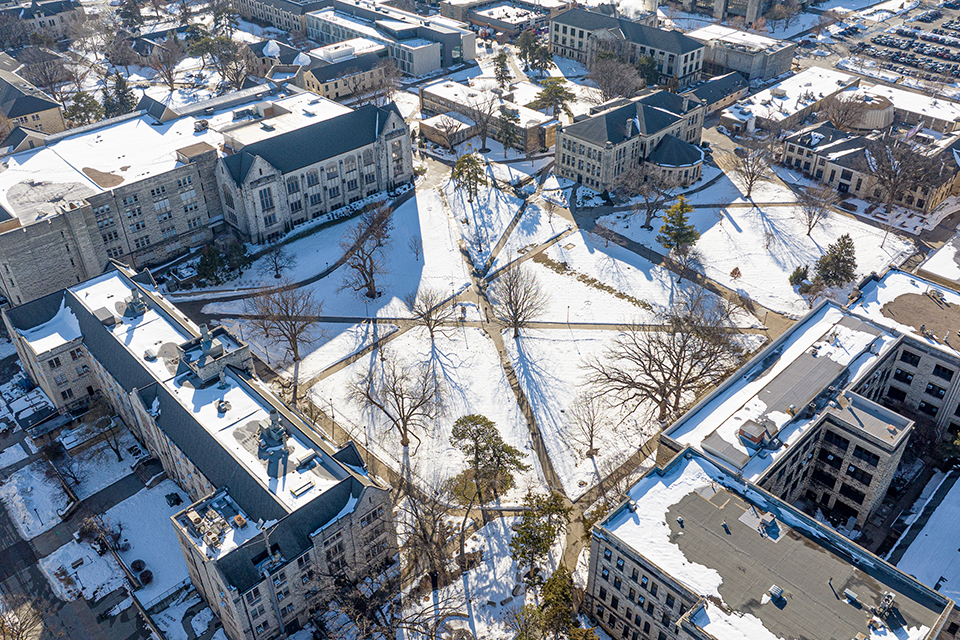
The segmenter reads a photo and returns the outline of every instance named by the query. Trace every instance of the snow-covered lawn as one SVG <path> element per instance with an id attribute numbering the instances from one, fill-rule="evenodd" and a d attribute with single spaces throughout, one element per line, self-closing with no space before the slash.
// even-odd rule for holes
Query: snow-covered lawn
<path id="1" fill-rule="evenodd" d="M 798 266 L 813 265 L 831 242 L 848 232 L 856 245 L 858 276 L 882 269 L 892 263 L 898 263 L 913 251 L 913 243 L 891 233 L 881 249 L 884 232 L 853 217 L 832 212 L 807 237 L 805 224 L 798 218 L 796 206 L 699 208 L 688 215 L 702 235 L 695 248 L 703 255 L 701 270 L 709 277 L 775 311 L 792 315 L 802 315 L 809 305 L 788 282 L 789 275 Z M 653 232 L 641 228 L 642 221 L 625 214 L 611 214 L 600 219 L 601 224 L 662 254 L 668 253 L 655 239 L 660 222 L 655 220 Z M 691 202 L 719 203 L 724 202 L 744 202 L 736 186 L 725 175 L 712 187 L 691 197 Z M 758 202 L 792 202 L 796 197 L 778 182 L 766 182 L 754 190 L 753 199 Z M 846 303 L 846 290 L 835 292 L 839 302 Z M 736 279 L 730 275 L 736 267 L 742 276 Z"/>
<path id="2" fill-rule="evenodd" d="M 19 443 L 15 443 L 0 452 L 0 468 L 6 468 L 22 460 L 26 459 L 29 455 Z"/>
<path id="3" fill-rule="evenodd" d="M 595 331 L 554 329 L 529 331 L 516 340 L 506 333 L 504 341 L 521 386 L 534 413 L 550 458 L 569 498 L 575 499 L 598 481 L 598 475 L 605 475 L 635 451 L 659 429 L 658 425 L 635 416 L 624 416 L 619 408 L 608 408 L 607 421 L 596 436 L 596 457 L 586 458 L 584 445 L 576 441 L 577 431 L 570 418 L 570 408 L 585 387 L 585 373 L 582 364 L 591 358 L 600 356 L 616 337 L 618 331 Z"/>
<path id="4" fill-rule="evenodd" d="M 323 301 L 325 314 L 347 316 L 409 317 L 409 311 L 402 300 L 426 283 L 442 291 L 459 288 L 468 282 L 467 272 L 459 252 L 458 233 L 452 226 L 438 194 L 435 190 L 420 192 L 393 212 L 393 228 L 384 259 L 385 273 L 378 278 L 377 285 L 383 295 L 371 301 L 352 291 L 340 290 L 347 267 L 343 266 L 328 276 L 309 286 L 317 300 Z M 303 244 L 296 243 L 292 253 L 299 255 L 303 251 L 311 252 L 317 241 L 335 248 L 346 229 L 341 224 L 308 237 Z M 229 315 L 243 312 L 243 302 L 214 302 L 204 306 L 204 313 Z M 415 236 L 419 237 L 423 247 L 420 257 L 416 260 L 409 241 Z M 297 263 L 313 260 L 327 260 L 321 257 L 310 257 Z M 323 263 L 313 270 L 314 274 L 326 268 Z M 331 263 L 340 256 L 328 256 Z M 331 232 L 333 237 L 322 237 Z"/>
<path id="5" fill-rule="evenodd" d="M 425 330 L 416 327 L 392 341 L 385 350 L 405 368 L 410 369 L 422 363 L 432 363 L 446 391 L 446 406 L 442 416 L 424 429 L 415 427 L 410 449 L 414 469 L 419 462 L 430 477 L 430 481 L 448 479 L 464 469 L 464 457 L 449 441 L 452 425 L 460 416 L 480 413 L 495 422 L 504 440 L 527 454 L 525 462 L 532 468 L 517 477 L 516 488 L 504 497 L 504 503 L 517 503 L 529 486 L 544 486 L 536 458 L 527 447 L 530 438 L 526 423 L 501 368 L 498 355 L 489 338 L 478 328 L 465 328 L 437 336 L 436 346 L 432 348 Z M 398 436 L 379 413 L 361 409 L 348 399 L 349 383 L 359 376 L 378 371 L 382 365 L 379 352 L 374 351 L 315 385 L 310 391 L 318 406 L 327 406 L 332 398 L 337 422 L 352 432 L 357 441 L 367 444 L 382 459 L 399 470 L 402 454 Z"/>
<path id="6" fill-rule="evenodd" d="M 62 511 L 68 503 L 68 499 L 58 481 L 45 478 L 44 470 L 50 465 L 45 460 L 39 460 L 17 471 L 0 486 L 0 498 L 23 539 L 28 540 L 53 527 L 61 521 L 57 510 Z"/>
<path id="7" fill-rule="evenodd" d="M 151 601 L 188 577 L 187 569 L 170 517 L 183 509 L 183 504 L 173 507 L 168 506 L 164 495 L 177 492 L 186 503 L 190 500 L 171 480 L 166 480 L 151 489 L 144 489 L 108 510 L 104 517 L 112 524 L 122 524 L 122 542 L 129 542 L 132 548 L 119 554 L 128 567 L 135 559 L 141 559 L 153 574 L 153 581 L 137 592 L 138 597 L 149 608 Z"/>
<path id="8" fill-rule="evenodd" d="M 125 585 L 124 574 L 111 554 L 99 556 L 89 544 L 71 541 L 49 555 L 40 559 L 39 564 L 54 593 L 64 601 L 71 601 L 80 598 L 95 601 Z"/>
<path id="9" fill-rule="evenodd" d="M 542 202 L 535 204 L 530 203 L 506 240 L 492 266 L 492 270 L 497 270 L 529 250 L 546 242 L 560 234 L 570 229 L 573 225 L 570 220 L 556 212 L 550 213 L 547 207 L 556 205 L 549 205 Z"/>
<path id="10" fill-rule="evenodd" d="M 183 623 L 183 619 L 188 609 L 198 604 L 203 600 L 191 589 L 183 594 L 179 600 L 153 616 L 153 620 L 162 630 L 167 640 L 188 640 L 188 635 Z"/>
<path id="11" fill-rule="evenodd" d="M 447 200 L 458 223 L 465 243 L 477 268 L 481 270 L 491 255 L 492 251 L 522 206 L 522 201 L 509 192 L 496 189 L 489 186 L 480 188 L 477 196 L 472 203 L 468 201 L 468 196 L 465 190 L 457 189 L 452 181 L 448 181 L 443 187 Z"/>
<path id="12" fill-rule="evenodd" d="M 122 478 L 132 473 L 132 466 L 139 459 L 148 455 L 141 447 L 141 456 L 135 457 L 129 451 L 130 447 L 139 447 L 138 443 L 129 431 L 125 430 L 120 438 L 119 445 L 123 460 L 118 461 L 115 453 L 110 449 L 106 443 L 101 443 L 83 451 L 75 457 L 79 460 L 84 473 L 84 477 L 76 491 L 78 497 L 82 500 L 111 485 Z"/>

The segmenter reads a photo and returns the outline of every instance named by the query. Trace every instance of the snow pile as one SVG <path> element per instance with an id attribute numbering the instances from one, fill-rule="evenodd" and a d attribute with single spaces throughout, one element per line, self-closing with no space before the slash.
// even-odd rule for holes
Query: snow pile
<path id="1" fill-rule="evenodd" d="M 211 609 L 207 607 L 195 614 L 190 623 L 195 633 L 199 636 L 206 632 L 209 626 L 214 619 L 214 615 Z"/>
<path id="2" fill-rule="evenodd" d="M 38 562 L 55 594 L 64 601 L 71 601 L 80 598 L 95 601 L 124 586 L 125 582 L 124 574 L 111 555 L 98 556 L 95 550 L 88 544 L 71 541 Z"/>
<path id="3" fill-rule="evenodd" d="M 127 542 L 132 546 L 129 550 L 120 553 L 121 558 L 128 567 L 139 558 L 153 574 L 153 581 L 138 592 L 138 596 L 145 606 L 150 606 L 152 600 L 188 578 L 187 570 L 170 517 L 183 509 L 183 505 L 169 507 L 164 495 L 177 492 L 186 503 L 190 499 L 169 479 L 151 489 L 144 489 L 108 510 L 104 516 L 109 522 L 122 524 L 123 542 Z"/>
<path id="4" fill-rule="evenodd" d="M 723 579 L 715 569 L 688 561 L 677 544 L 671 541 L 670 527 L 665 521 L 667 511 L 687 495 L 722 479 L 723 475 L 717 468 L 704 460 L 693 458 L 676 463 L 665 475 L 651 474 L 646 476 L 627 492 L 629 499 L 642 502 L 642 507 L 632 511 L 628 508 L 622 508 L 604 522 L 604 527 L 633 549 L 641 550 L 644 556 L 657 559 L 657 566 L 667 574 L 685 584 L 703 596 L 720 597 L 719 587 Z"/>
<path id="5" fill-rule="evenodd" d="M 749 613 L 727 613 L 710 601 L 705 601 L 705 605 L 692 618 L 692 622 L 715 638 L 725 640 L 781 640 L 777 636 L 764 627 L 762 621 Z"/>
<path id="6" fill-rule="evenodd" d="M 14 444 L 1 452 L 0 453 L 0 468 L 6 468 L 28 457 L 27 453 L 19 443 Z"/>
<path id="7" fill-rule="evenodd" d="M 178 600 L 162 611 L 153 615 L 153 620 L 162 630 L 167 640 L 188 640 L 189 636 L 183 625 L 183 621 L 188 609 L 202 602 L 201 597 L 191 588 L 183 594 Z"/>
<path id="8" fill-rule="evenodd" d="M 33 463 L 17 471 L 0 486 L 0 498 L 22 537 L 28 540 L 52 528 L 61 521 L 57 511 L 62 512 L 69 500 L 58 482 L 45 477 L 45 471 L 49 463 L 41 460 Z"/>

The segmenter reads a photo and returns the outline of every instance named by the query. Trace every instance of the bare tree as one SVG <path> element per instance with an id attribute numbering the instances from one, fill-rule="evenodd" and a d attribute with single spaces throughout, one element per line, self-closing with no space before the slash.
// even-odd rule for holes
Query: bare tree
<path id="1" fill-rule="evenodd" d="M 549 304 L 549 297 L 533 271 L 523 264 L 516 264 L 501 271 L 493 282 L 492 291 L 495 301 L 494 306 L 497 314 L 513 331 L 513 337 L 518 338 L 521 330 L 529 326 L 531 322 L 545 313 Z"/>
<path id="2" fill-rule="evenodd" d="M 621 61 L 615 57 L 601 55 L 596 57 L 587 76 L 598 88 L 601 92 L 595 102 L 604 103 L 619 97 L 628 98 L 632 97 L 645 86 L 645 82 L 643 78 L 634 66 Z"/>
<path id="3" fill-rule="evenodd" d="M 731 308 L 722 302 L 708 297 L 704 290 L 697 288 L 685 293 L 674 306 L 660 310 L 657 320 L 663 329 L 651 331 L 638 326 L 627 326 L 601 356 L 588 360 L 585 366 L 592 393 L 611 404 L 622 405 L 628 414 L 641 412 L 662 422 L 673 416 L 679 416 L 694 400 L 697 395 L 722 380 L 740 359 L 741 351 L 729 327 Z"/>
<path id="4" fill-rule="evenodd" d="M 455 146 L 458 132 L 465 127 L 465 124 L 451 114 L 443 114 L 435 120 L 434 128 L 439 134 L 445 145 L 452 153 L 456 153 Z"/>
<path id="5" fill-rule="evenodd" d="M 569 428 L 567 437 L 582 448 L 577 452 L 584 458 L 592 458 L 596 452 L 597 437 L 606 427 L 608 423 L 605 408 L 601 399 L 589 393 L 584 393 L 577 397 L 568 410 L 567 417 Z"/>
<path id="6" fill-rule="evenodd" d="M 861 128 L 866 112 L 866 103 L 853 94 L 844 95 L 845 92 L 828 97 L 822 102 L 820 116 L 822 120 L 828 120 L 838 129 L 846 131 Z"/>
<path id="7" fill-rule="evenodd" d="M 40 451 L 50 464 L 44 468 L 45 476 L 51 480 L 64 481 L 73 488 L 79 487 L 88 475 L 88 470 L 82 459 L 69 456 L 61 444 L 56 440 L 44 446 Z"/>
<path id="8" fill-rule="evenodd" d="M 372 102 L 378 106 L 384 106 L 393 100 L 394 95 L 398 89 L 401 77 L 401 73 L 391 57 L 375 66 L 380 72 L 373 77 L 370 87 L 370 93 Z"/>
<path id="9" fill-rule="evenodd" d="M 484 92 L 479 94 L 469 102 L 469 107 L 471 111 L 471 116 L 478 128 L 478 132 L 481 138 L 481 152 L 488 152 L 489 150 L 486 146 L 487 136 L 488 138 L 491 123 L 499 116 L 499 100 L 497 96 L 490 92 Z"/>
<path id="10" fill-rule="evenodd" d="M 158 73 L 171 92 L 175 90 L 175 85 L 177 74 L 176 68 L 185 58 L 186 54 L 183 46 L 175 34 L 159 42 L 154 47 L 150 59 L 150 67 Z"/>
<path id="11" fill-rule="evenodd" d="M 455 532 L 451 524 L 453 517 L 452 510 L 453 500 L 446 483 L 434 480 L 429 482 L 426 486 L 414 488 L 409 484 L 403 499 L 397 502 L 395 526 L 398 538 L 404 541 L 401 551 L 405 556 L 412 576 L 426 573 L 437 577 L 440 582 L 444 582 L 448 574 L 449 551 L 448 542 Z"/>
<path id="12" fill-rule="evenodd" d="M 250 50 L 245 46 L 235 46 L 234 50 L 224 57 L 220 64 L 222 67 L 222 75 L 233 88 L 237 90 L 242 89 L 249 75 L 253 72 L 256 67 L 256 60 Z"/>
<path id="13" fill-rule="evenodd" d="M 378 206 L 364 214 L 359 224 L 346 234 L 340 244 L 341 249 L 347 254 L 345 275 L 340 290 L 350 290 L 363 293 L 368 299 L 377 298 L 376 280 L 384 272 L 383 253 L 389 241 L 392 228 L 392 209 L 385 203 L 380 203 Z"/>
<path id="14" fill-rule="evenodd" d="M 323 303 L 315 298 L 312 290 L 308 288 L 296 289 L 291 283 L 282 283 L 280 287 L 258 296 L 246 298 L 244 302 L 245 313 L 250 316 L 249 321 L 254 331 L 268 341 L 284 346 L 290 353 L 294 364 L 301 360 L 301 348 L 315 343 L 323 337 L 323 332 L 316 326 L 323 309 Z M 291 403 L 295 408 L 297 404 L 299 367 L 295 367 Z"/>
<path id="15" fill-rule="evenodd" d="M 408 464 L 410 437 L 422 442 L 413 430 L 424 427 L 443 413 L 445 389 L 426 363 L 411 365 L 399 362 L 394 355 L 381 349 L 381 366 L 374 366 L 370 372 L 359 374 L 349 385 L 348 391 L 350 399 L 361 408 L 378 412 L 400 436 L 400 443 L 404 451 L 404 465 Z M 409 465 L 406 470 L 409 474 Z"/>
<path id="16" fill-rule="evenodd" d="M 0 605 L 0 640 L 35 640 L 43 634 L 45 620 L 53 613 L 51 604 L 41 599 L 33 599 L 21 594 L 12 593 L 3 596 Z"/>
<path id="17" fill-rule="evenodd" d="M 128 39 L 121 37 L 116 37 L 108 46 L 105 52 L 106 57 L 114 67 L 123 67 L 128 77 L 130 74 L 129 66 L 139 62 L 139 56 L 133 49 Z"/>
<path id="18" fill-rule="evenodd" d="M 258 271 L 262 277 L 272 274 L 275 279 L 281 279 L 282 273 L 295 267 L 297 263 L 297 259 L 296 255 L 290 254 L 284 245 L 278 244 L 272 247 L 263 257 L 262 261 L 258 267 Z"/>
<path id="19" fill-rule="evenodd" d="M 123 460 L 121 447 L 124 432 L 122 423 L 118 420 L 114 419 L 116 414 L 109 402 L 104 396 L 99 396 L 92 403 L 84 420 L 92 426 L 106 446 L 105 448 L 113 452 L 119 462 Z"/>
<path id="20" fill-rule="evenodd" d="M 446 304 L 445 294 L 440 290 L 424 283 L 416 293 L 412 293 L 406 297 L 405 302 L 413 314 L 415 323 L 427 329 L 432 343 L 435 338 L 435 334 L 451 328 L 443 325 L 455 318 L 455 305 L 451 303 Z"/>
<path id="21" fill-rule="evenodd" d="M 410 239 L 408 245 L 411 251 L 414 255 L 416 261 L 419 261 L 421 256 L 423 253 L 423 246 L 422 239 L 420 235 L 413 235 Z"/>
<path id="22" fill-rule="evenodd" d="M 839 199 L 837 192 L 828 185 L 819 185 L 801 193 L 799 197 L 799 205 L 795 211 L 797 216 L 805 225 L 807 229 L 806 235 L 810 236 L 813 230 L 837 203 Z"/>
<path id="23" fill-rule="evenodd" d="M 643 225 L 644 229 L 652 229 L 652 221 L 656 218 L 679 187 L 679 183 L 655 166 L 645 163 L 641 165 L 634 165 L 620 174 L 615 180 L 614 188 L 619 194 L 629 197 L 638 197 L 642 200 L 636 204 L 634 211 L 638 213 L 643 212 L 645 217 Z"/>
<path id="24" fill-rule="evenodd" d="M 24 65 L 22 73 L 23 77 L 31 83 L 42 90 L 58 102 L 63 103 L 66 97 L 65 84 L 69 78 L 62 59 L 55 54 L 37 46 L 26 47 L 21 53 L 19 60 Z"/>
<path id="25" fill-rule="evenodd" d="M 736 152 L 731 155 L 733 170 L 746 189 L 745 197 L 750 199 L 754 186 L 767 179 L 770 171 L 771 153 L 769 146 L 758 141 L 750 140 L 744 140 Z"/>

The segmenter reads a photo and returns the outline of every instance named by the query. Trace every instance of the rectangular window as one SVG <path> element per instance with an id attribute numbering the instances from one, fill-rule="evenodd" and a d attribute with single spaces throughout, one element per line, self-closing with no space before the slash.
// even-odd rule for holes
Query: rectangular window
<path id="1" fill-rule="evenodd" d="M 162 185 L 156 188 L 151 189 L 151 197 L 154 199 L 161 198 L 165 193 L 165 187 L 166 186 Z"/>
<path id="2" fill-rule="evenodd" d="M 134 242 L 135 248 L 140 249 L 149 246 L 150 243 L 149 236 L 143 236 L 138 238 Z"/>
<path id="3" fill-rule="evenodd" d="M 339 186 L 331 186 L 333 187 L 329 187 L 328 192 L 329 197 L 338 197 L 340 193 L 340 189 Z"/>
<path id="4" fill-rule="evenodd" d="M 298 193 L 300 190 L 300 186 L 298 178 L 295 175 L 287 180 L 287 191 L 288 195 L 292 195 Z"/>
<path id="5" fill-rule="evenodd" d="M 911 384 L 914 377 L 914 375 L 899 368 L 897 368 L 894 373 L 893 378 L 898 381 L 907 384 Z"/>
<path id="6" fill-rule="evenodd" d="M 274 208 L 274 204 L 271 187 L 265 187 L 259 191 L 259 195 L 261 210 L 264 211 L 272 210 Z"/>
<path id="7" fill-rule="evenodd" d="M 864 493 L 857 490 L 845 483 L 843 483 L 840 489 L 839 494 L 849 499 L 857 504 L 862 504 L 865 497 Z"/>
<path id="8" fill-rule="evenodd" d="M 866 472 L 852 465 L 849 465 L 846 472 L 847 475 L 867 486 L 871 485 L 872 479 L 872 474 Z"/>
<path id="9" fill-rule="evenodd" d="M 61 365 L 61 361 L 59 357 L 55 357 L 49 360 L 48 361 L 48 366 L 52 369 L 59 368 Z"/>
<path id="10" fill-rule="evenodd" d="M 121 200 L 124 206 L 128 206 L 139 202 L 138 195 L 134 193 L 133 195 L 125 197 Z"/>
<path id="11" fill-rule="evenodd" d="M 942 366 L 938 364 L 934 366 L 933 375 L 945 380 L 949 382 L 952 378 L 954 371 Z"/>
<path id="12" fill-rule="evenodd" d="M 322 194 L 318 193 L 315 193 L 310 195 L 309 201 L 311 206 L 316 206 L 322 204 Z"/>
<path id="13" fill-rule="evenodd" d="M 605 568 L 603 568 L 601 572 L 601 577 L 605 580 L 609 581 L 609 569 Z"/>
<path id="14" fill-rule="evenodd" d="M 923 401 L 921 401 L 918 406 L 918 410 L 923 413 L 932 417 L 937 415 L 939 408 L 936 406 Z"/>
<path id="15" fill-rule="evenodd" d="M 674 607 L 675 603 L 675 599 L 673 595 L 669 594 L 666 597 L 666 606 L 672 609 Z"/>
<path id="16" fill-rule="evenodd" d="M 316 170 L 309 170 L 306 175 L 307 187 L 311 187 L 316 186 L 319 182 L 319 178 L 318 174 Z"/>
<path id="17" fill-rule="evenodd" d="M 177 180 L 178 188 L 182 189 L 192 184 L 192 176 L 186 176 Z"/>
<path id="18" fill-rule="evenodd" d="M 887 397 L 895 401 L 902 402 L 906 399 L 906 392 L 898 388 L 891 386 L 886 393 Z"/>
<path id="19" fill-rule="evenodd" d="M 944 397 L 946 390 L 930 382 L 925 389 L 925 393 L 934 397 L 941 399 Z"/>
<path id="20" fill-rule="evenodd" d="M 270 214 L 264 217 L 264 224 L 267 228 L 274 225 L 277 224 L 277 219 L 276 214 Z"/>
<path id="21" fill-rule="evenodd" d="M 910 365 L 915 367 L 919 364 L 920 360 L 920 356 L 911 352 L 905 350 L 901 353 L 900 360 Z"/>
<path id="22" fill-rule="evenodd" d="M 74 395 L 72 389 L 67 389 L 61 392 L 61 395 L 63 400 L 67 400 L 72 399 Z"/>
<path id="23" fill-rule="evenodd" d="M 601 601 L 606 601 L 607 597 L 607 593 L 605 588 L 601 587 L 599 591 L 599 592 L 598 596 Z"/>
<path id="24" fill-rule="evenodd" d="M 824 436 L 824 441 L 831 444 L 844 451 L 846 451 L 850 443 L 850 441 L 831 430 L 826 430 Z"/>
<path id="25" fill-rule="evenodd" d="M 168 210 L 170 206 L 169 199 L 165 198 L 154 202 L 155 211 L 159 212 Z"/>
<path id="26" fill-rule="evenodd" d="M 54 376 L 54 380 L 57 385 L 61 386 L 67 383 L 68 380 L 66 375 L 61 373 Z"/>

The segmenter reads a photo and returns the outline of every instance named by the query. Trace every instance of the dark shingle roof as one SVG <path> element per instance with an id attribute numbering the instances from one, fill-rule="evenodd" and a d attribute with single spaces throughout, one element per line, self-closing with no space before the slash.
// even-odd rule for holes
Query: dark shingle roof
<path id="1" fill-rule="evenodd" d="M 646 26 L 622 17 L 614 17 L 580 8 L 573 8 L 554 17 L 550 21 L 588 31 L 607 29 L 617 32 L 629 41 L 666 51 L 683 54 L 703 48 L 703 44 L 685 35 L 679 31 L 667 30 Z"/>
<path id="2" fill-rule="evenodd" d="M 292 64 L 293 60 L 302 52 L 294 48 L 280 42 L 269 40 L 265 40 L 260 42 L 246 45 L 256 58 L 265 58 L 278 59 L 281 64 Z M 271 41 L 278 46 L 278 51 L 276 55 L 268 55 L 264 53 L 264 49 Z"/>
<path id="3" fill-rule="evenodd" d="M 727 74 L 713 78 L 686 92 L 685 95 L 692 95 L 707 104 L 712 104 L 743 89 L 750 85 L 738 72 L 732 72 Z"/>
<path id="4" fill-rule="evenodd" d="M 8 118 L 15 118 L 55 108 L 60 105 L 34 86 L 13 73 L 0 70 L 0 112 Z"/>
<path id="5" fill-rule="evenodd" d="M 395 104 L 391 103 L 384 107 L 365 105 L 349 113 L 332 118 L 249 145 L 234 154 L 223 159 L 224 164 L 237 184 L 242 184 L 255 158 L 260 157 L 284 174 L 347 152 L 374 142 L 382 131 L 388 117 L 391 112 L 402 118 Z"/>
<path id="6" fill-rule="evenodd" d="M 609 142 L 618 144 L 639 134 L 649 135 L 665 129 L 677 123 L 681 116 L 655 104 L 662 102 L 674 103 L 673 98 L 663 98 L 654 94 L 650 95 L 620 107 L 612 109 L 582 121 L 569 125 L 563 129 L 564 133 L 591 143 L 602 146 Z M 630 121 L 630 135 L 626 133 Z M 683 99 L 675 96 L 682 103 Z M 647 102 L 654 102 L 653 106 Z"/>
<path id="7" fill-rule="evenodd" d="M 323 83 L 334 79 L 344 75 L 346 71 L 355 69 L 361 72 L 370 71 L 374 66 L 383 60 L 386 55 L 386 51 L 379 53 L 373 52 L 360 55 L 350 59 L 334 63 L 329 63 L 323 60 L 317 60 L 307 68 L 313 74 L 317 81 Z"/>
<path id="8" fill-rule="evenodd" d="M 348 506 L 351 497 L 356 499 L 354 506 L 359 503 L 365 487 L 351 476 L 332 487 L 309 503 L 279 520 L 276 526 L 268 531 L 272 550 L 276 548 L 287 562 L 300 555 L 311 546 L 310 534 L 330 523 Z M 262 532 L 218 560 L 217 565 L 231 585 L 235 586 L 242 594 L 264 579 L 257 571 L 256 565 L 265 558 L 265 545 Z M 235 498 L 232 487 L 229 494 Z"/>
<path id="9" fill-rule="evenodd" d="M 0 14 L 6 14 L 16 18 L 29 20 L 30 19 L 55 16 L 61 13 L 74 10 L 80 8 L 80 3 L 76 0 L 51 0 L 43 3 L 34 2 L 29 5 L 8 7 L 0 10 Z"/>
<path id="10" fill-rule="evenodd" d="M 672 135 L 665 135 L 661 141 L 646 160 L 661 167 L 680 167 L 694 165 L 702 161 L 703 153 L 699 148 Z"/>

